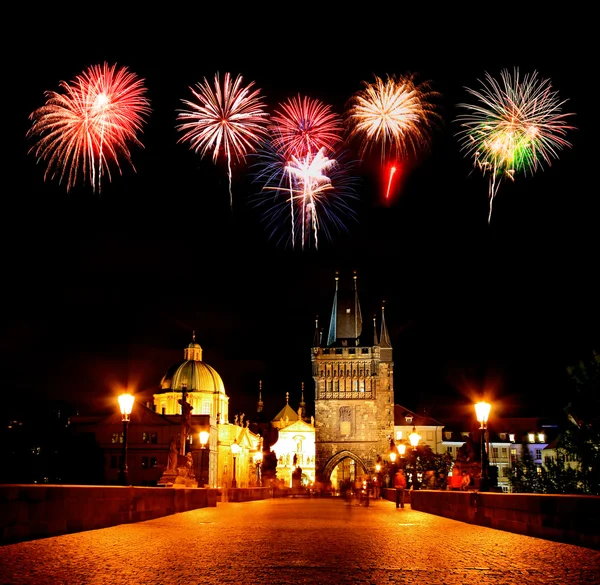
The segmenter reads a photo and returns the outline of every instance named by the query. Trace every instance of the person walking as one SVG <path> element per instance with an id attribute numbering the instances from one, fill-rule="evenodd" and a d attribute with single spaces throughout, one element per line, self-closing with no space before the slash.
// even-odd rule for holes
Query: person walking
<path id="1" fill-rule="evenodd" d="M 394 476 L 394 487 L 396 490 L 396 508 L 404 508 L 404 497 L 405 491 L 407 484 L 405 473 L 403 469 L 398 469 Z"/>

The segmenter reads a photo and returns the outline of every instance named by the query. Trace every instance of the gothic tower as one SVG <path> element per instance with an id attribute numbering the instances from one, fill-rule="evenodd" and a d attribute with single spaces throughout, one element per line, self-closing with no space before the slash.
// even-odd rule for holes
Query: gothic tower
<path id="1" fill-rule="evenodd" d="M 357 475 L 373 474 L 378 456 L 383 457 L 388 451 L 394 428 L 394 395 L 392 349 L 382 307 L 380 334 L 378 340 L 375 316 L 371 343 L 364 342 L 362 332 L 362 318 L 358 296 L 356 272 L 353 279 L 353 290 L 348 294 L 343 294 L 339 288 L 339 278 L 336 273 L 334 299 L 328 334 L 324 344 L 317 320 L 311 358 L 312 364 L 312 374 L 315 384 L 315 440 L 316 474 L 320 481 L 328 482 L 334 469 L 346 459 L 353 460 Z"/>

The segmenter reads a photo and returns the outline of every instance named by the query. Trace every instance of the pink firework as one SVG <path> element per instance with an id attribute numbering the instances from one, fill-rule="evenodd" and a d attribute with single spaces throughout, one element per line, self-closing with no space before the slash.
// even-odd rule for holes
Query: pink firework
<path id="1" fill-rule="evenodd" d="M 37 141 L 30 151 L 40 160 L 48 161 L 44 179 L 59 177 L 59 183 L 67 178 L 67 192 L 73 187 L 81 174 L 84 184 L 88 179 L 94 190 L 101 191 L 101 182 L 105 173 L 111 178 L 109 163 L 113 163 L 121 174 L 119 156 L 124 157 L 134 169 L 128 144 L 142 145 L 137 136 L 150 110 L 143 81 L 125 67 L 110 66 L 106 63 L 90 67 L 70 83 L 60 82 L 63 93 L 47 91 L 45 105 L 35 110 L 29 117 L 33 122 L 27 134 L 28 138 L 36 137 Z"/>
<path id="2" fill-rule="evenodd" d="M 291 98 L 281 104 L 272 117 L 269 129 L 272 134 L 272 144 L 275 149 L 282 152 L 285 157 L 303 157 L 316 155 L 322 148 L 331 153 L 337 144 L 342 140 L 343 123 L 341 118 L 331 110 L 331 107 L 318 100 L 306 97 L 302 98 L 299 95 L 295 98 Z"/>
<path id="3" fill-rule="evenodd" d="M 196 89 L 190 88 L 196 101 L 181 100 L 189 109 L 179 110 L 177 129 L 184 133 L 179 142 L 188 141 L 191 149 L 202 157 L 211 150 L 215 165 L 221 153 L 226 157 L 228 170 L 230 202 L 232 207 L 232 192 L 231 188 L 232 176 L 231 166 L 233 158 L 240 162 L 245 160 L 247 154 L 254 151 L 267 135 L 266 125 L 268 117 L 258 89 L 253 89 L 254 83 L 243 85 L 243 78 L 239 75 L 234 79 L 226 72 L 222 85 L 217 72 L 214 78 L 214 87 L 205 78 L 204 83 L 196 85 Z"/>

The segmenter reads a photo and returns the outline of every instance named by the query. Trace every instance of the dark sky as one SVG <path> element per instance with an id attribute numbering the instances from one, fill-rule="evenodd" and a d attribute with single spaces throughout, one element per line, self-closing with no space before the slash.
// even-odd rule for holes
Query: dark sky
<path id="1" fill-rule="evenodd" d="M 13 406 L 29 405 L 31 397 L 61 398 L 78 403 L 85 410 L 114 408 L 114 395 L 126 385 L 148 400 L 169 365 L 181 359 L 194 329 L 206 362 L 220 372 L 230 398 L 230 412 L 254 412 L 260 379 L 267 411 L 274 414 L 284 405 L 287 391 L 295 408 L 303 382 L 309 409 L 314 398 L 309 359 L 316 315 L 326 327 L 332 306 L 335 271 L 348 286 L 356 269 L 366 332 L 384 300 L 394 353 L 396 402 L 437 414 L 444 405 L 465 404 L 484 388 L 507 414 L 542 414 L 568 402 L 565 368 L 599 348 L 597 149 L 591 144 L 598 132 L 591 54 L 590 15 L 576 9 L 564 17 L 520 13 L 493 26 L 485 15 L 414 20 L 414 26 L 392 26 L 407 14 L 386 14 L 389 35 L 377 14 L 314 15 L 314 22 L 284 18 L 277 22 L 206 19 L 196 27 L 193 16 L 184 12 L 161 28 L 148 26 L 146 15 L 135 26 L 105 14 L 74 27 L 55 13 L 34 12 L 16 21 L 26 51 L 15 47 L 7 57 L 5 101 L 8 127 L 1 254 L 4 278 L 0 337 L 5 395 Z M 415 73 L 440 93 L 444 126 L 433 133 L 432 147 L 406 177 L 399 195 L 386 205 L 381 200 L 381 170 L 376 160 L 365 161 L 356 167 L 358 222 L 347 222 L 349 231 L 306 251 L 283 248 L 270 241 L 250 198 L 258 192 L 247 165 L 233 167 L 233 205 L 230 209 L 226 166 L 192 153 L 175 129 L 176 111 L 190 95 L 190 87 L 217 72 L 239 74 L 259 88 L 269 108 L 299 94 L 321 100 L 342 115 L 350 96 L 375 77 Z M 44 92 L 102 62 L 126 67 L 145 81 L 152 110 L 140 138 L 145 148 L 130 147 L 136 172 L 125 162 L 99 194 L 84 186 L 67 193 L 63 184 L 43 181 L 44 165 L 28 152 L 29 113 L 44 103 Z M 470 99 L 464 87 L 476 88 L 487 71 L 496 78 L 503 68 L 549 77 L 577 129 L 567 135 L 573 146 L 533 175 L 502 183 L 488 226 L 488 181 L 458 149 L 455 105 Z"/>

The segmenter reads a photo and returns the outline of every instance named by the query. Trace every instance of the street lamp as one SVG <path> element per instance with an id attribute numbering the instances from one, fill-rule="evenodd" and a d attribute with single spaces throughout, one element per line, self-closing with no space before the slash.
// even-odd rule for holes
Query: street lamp
<path id="1" fill-rule="evenodd" d="M 480 491 L 487 491 L 488 477 L 487 452 L 486 445 L 488 435 L 487 424 L 491 407 L 491 405 L 485 401 L 481 401 L 475 405 L 476 417 L 478 422 L 480 423 L 481 437 L 481 476 Z"/>
<path id="2" fill-rule="evenodd" d="M 123 443 L 122 462 L 119 475 L 119 480 L 121 485 L 128 485 L 127 447 L 127 431 L 134 400 L 133 394 L 122 394 L 118 396 L 118 400 L 122 416 L 123 428 Z"/>
<path id="3" fill-rule="evenodd" d="M 409 441 L 412 447 L 413 457 L 412 482 L 412 488 L 416 490 L 417 470 L 417 460 L 418 456 L 417 451 L 417 447 L 422 437 L 417 433 L 415 425 L 412 430 L 409 436 Z"/>
<path id="4" fill-rule="evenodd" d="M 201 431 L 199 434 L 199 438 L 201 445 L 202 450 L 201 451 L 200 474 L 200 482 L 202 486 L 210 482 L 203 482 L 204 455 L 209 438 L 209 432 L 205 431 Z"/>
<path id="5" fill-rule="evenodd" d="M 414 451 L 418 450 L 416 449 L 421 439 L 421 436 L 417 433 L 416 428 L 417 427 L 413 426 L 413 430 L 409 436 L 409 441 L 413 448 L 413 452 Z"/>
<path id="6" fill-rule="evenodd" d="M 262 487 L 262 483 L 261 466 L 263 458 L 263 453 L 259 450 L 254 456 L 254 460 L 256 467 L 256 479 L 257 485 L 258 487 Z"/>
<path id="7" fill-rule="evenodd" d="M 231 446 L 231 450 L 233 457 L 233 471 L 232 484 L 232 488 L 237 488 L 236 475 L 236 456 L 240 453 L 241 449 L 240 445 L 237 443 L 237 439 L 235 439 Z"/>

